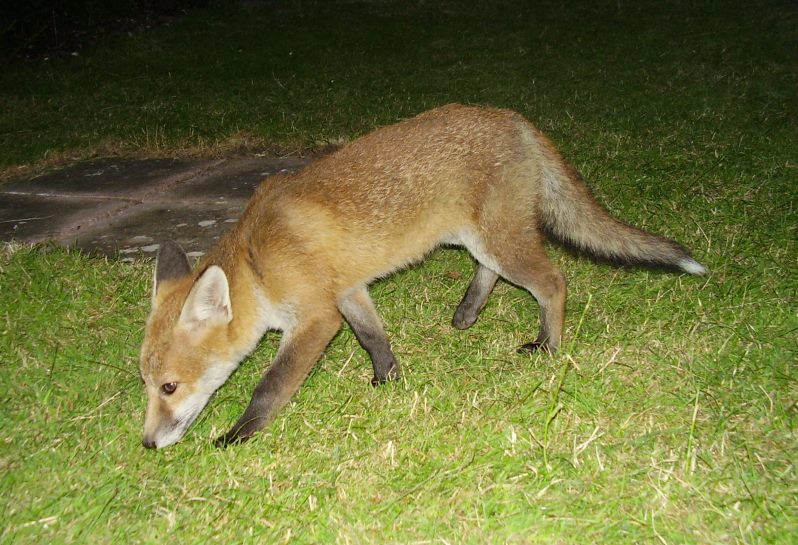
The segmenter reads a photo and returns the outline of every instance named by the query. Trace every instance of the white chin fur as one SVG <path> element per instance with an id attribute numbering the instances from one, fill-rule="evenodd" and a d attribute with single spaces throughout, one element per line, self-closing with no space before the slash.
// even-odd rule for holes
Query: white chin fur
<path id="1" fill-rule="evenodd" d="M 169 433 L 164 434 L 160 434 L 155 440 L 155 447 L 159 449 L 169 446 L 177 442 L 181 439 L 185 432 L 186 426 L 181 426 L 180 428 L 171 430 Z"/>
<path id="2" fill-rule="evenodd" d="M 698 275 L 702 275 L 706 273 L 705 267 L 696 261 L 692 259 L 684 259 L 677 264 L 684 271 L 690 274 Z"/>
<path id="3" fill-rule="evenodd" d="M 211 393 L 197 392 L 184 400 L 176 412 L 175 418 L 180 424 L 165 431 L 157 433 L 155 440 L 156 448 L 162 448 L 175 443 L 180 440 L 207 403 L 212 392 Z"/>

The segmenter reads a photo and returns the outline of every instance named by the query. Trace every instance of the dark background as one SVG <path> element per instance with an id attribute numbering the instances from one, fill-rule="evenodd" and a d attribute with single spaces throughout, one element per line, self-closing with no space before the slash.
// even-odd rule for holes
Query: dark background
<path id="1" fill-rule="evenodd" d="M 233 3 L 228 0 L 22 0 L 0 9 L 0 62 L 38 61 L 57 56 L 66 56 L 76 54 L 83 48 L 101 39 L 139 31 L 158 25 L 168 24 L 192 8 L 218 4 Z"/>

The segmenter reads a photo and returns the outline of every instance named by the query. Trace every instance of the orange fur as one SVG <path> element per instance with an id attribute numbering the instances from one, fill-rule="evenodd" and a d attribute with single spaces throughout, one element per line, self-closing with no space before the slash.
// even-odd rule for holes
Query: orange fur
<path id="1" fill-rule="evenodd" d="M 522 348 L 555 350 L 560 342 L 565 310 L 565 279 L 544 254 L 544 230 L 590 253 L 621 261 L 651 263 L 702 274 L 703 269 L 679 244 L 614 220 L 598 205 L 576 171 L 563 160 L 546 138 L 519 114 L 504 110 L 448 105 L 366 135 L 296 174 L 272 176 L 260 185 L 238 223 L 192 272 L 180 248 L 168 244 L 159 253 L 153 309 L 147 324 L 140 369 L 149 395 L 144 444 L 149 447 L 165 446 L 179 439 L 210 397 L 269 328 L 284 331 L 278 355 L 258 386 L 244 415 L 220 441 L 225 444 L 247 438 L 271 420 L 282 405 L 290 399 L 338 329 L 343 315 L 374 361 L 374 384 L 399 376 L 399 367 L 366 289 L 371 282 L 418 261 L 442 243 L 465 245 L 479 263 L 479 269 L 452 322 L 458 329 L 473 325 L 499 275 L 529 291 L 541 305 L 541 327 L 536 339 Z"/>

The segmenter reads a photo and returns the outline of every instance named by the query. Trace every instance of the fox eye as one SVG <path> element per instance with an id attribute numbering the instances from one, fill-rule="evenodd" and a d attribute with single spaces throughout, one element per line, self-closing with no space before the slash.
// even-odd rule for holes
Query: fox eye
<path id="1" fill-rule="evenodd" d="M 175 382 L 168 382 L 170 383 L 166 383 L 161 386 L 161 391 L 166 395 L 170 395 L 174 393 L 176 391 L 177 387 L 177 383 Z"/>

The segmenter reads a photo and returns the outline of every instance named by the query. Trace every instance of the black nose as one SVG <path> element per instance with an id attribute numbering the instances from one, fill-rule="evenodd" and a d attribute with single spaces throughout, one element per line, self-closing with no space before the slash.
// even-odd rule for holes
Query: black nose
<path id="1" fill-rule="evenodd" d="M 155 440 L 149 439 L 145 437 L 142 442 L 142 444 L 145 448 L 152 449 L 156 448 Z"/>

